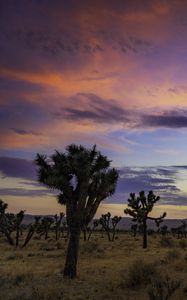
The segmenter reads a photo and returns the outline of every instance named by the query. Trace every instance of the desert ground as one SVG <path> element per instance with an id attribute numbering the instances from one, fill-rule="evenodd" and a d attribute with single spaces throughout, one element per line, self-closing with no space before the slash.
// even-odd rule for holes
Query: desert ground
<path id="1" fill-rule="evenodd" d="M 66 300 L 83 300 L 87 299 L 94 300 L 96 299 L 101 300 L 107 299 L 116 300 L 142 300 L 147 299 L 156 300 L 173 299 L 182 300 L 187 299 L 187 239 L 178 239 L 170 235 L 166 236 L 162 236 L 158 234 L 154 234 L 148 237 L 148 249 L 142 249 L 142 238 L 140 235 L 135 238 L 128 232 L 119 232 L 116 236 L 115 241 L 109 242 L 106 235 L 102 238 L 100 232 L 94 233 L 90 241 L 85 242 L 81 236 L 80 250 L 78 264 L 78 277 L 72 280 L 63 278 L 62 272 L 65 260 L 67 242 L 63 239 L 56 241 L 52 231 L 48 239 L 34 237 L 25 249 L 17 249 L 9 245 L 3 236 L 0 240 L 0 300 L 4 299 L 9 300 L 42 300 L 55 300 L 59 299 Z"/>

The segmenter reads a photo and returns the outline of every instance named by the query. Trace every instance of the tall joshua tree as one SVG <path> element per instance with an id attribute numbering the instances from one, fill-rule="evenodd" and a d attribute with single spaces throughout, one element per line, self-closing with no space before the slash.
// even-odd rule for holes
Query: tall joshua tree
<path id="1" fill-rule="evenodd" d="M 0 198 L 0 228 L 1 230 L 5 235 L 10 245 L 14 245 L 14 241 L 12 237 L 11 236 L 11 229 L 10 231 L 11 225 L 9 221 L 5 212 L 8 207 L 8 204 L 4 202 Z"/>
<path id="2" fill-rule="evenodd" d="M 138 197 L 136 197 L 135 193 L 131 193 L 129 198 L 128 201 L 128 208 L 123 211 L 127 214 L 128 214 L 133 217 L 133 221 L 137 222 L 142 225 L 143 229 L 143 248 L 147 248 L 147 219 L 156 221 L 163 219 L 166 215 L 165 211 L 159 218 L 150 217 L 149 214 L 153 209 L 154 206 L 156 202 L 160 200 L 160 196 L 155 196 L 153 192 L 151 191 L 148 193 L 147 198 L 144 192 L 145 191 L 141 191 Z"/>
<path id="3" fill-rule="evenodd" d="M 35 161 L 38 167 L 38 180 L 50 188 L 59 191 L 58 199 L 60 203 L 66 205 L 66 213 L 67 223 L 69 227 L 70 235 L 64 271 L 64 276 L 71 278 L 76 277 L 80 234 L 82 228 L 88 225 L 94 216 L 101 201 L 113 194 L 115 190 L 118 176 L 118 172 L 114 169 L 110 168 L 110 162 L 107 157 L 98 152 L 95 145 L 92 149 L 86 149 L 85 147 L 72 144 L 67 147 L 65 152 L 60 152 L 56 151 L 49 159 L 44 155 L 37 154 L 36 160 Z"/>

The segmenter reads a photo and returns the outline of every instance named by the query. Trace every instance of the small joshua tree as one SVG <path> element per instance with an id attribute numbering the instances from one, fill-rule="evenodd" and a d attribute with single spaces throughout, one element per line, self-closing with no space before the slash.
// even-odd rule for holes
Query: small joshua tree
<path id="1" fill-rule="evenodd" d="M 116 227 L 119 222 L 120 222 L 121 218 L 121 216 L 114 216 L 112 219 L 112 239 L 110 240 L 114 241 L 115 236 L 116 232 Z"/>
<path id="2" fill-rule="evenodd" d="M 37 230 L 39 225 L 39 222 L 41 218 L 40 216 L 35 216 L 35 218 L 34 223 L 29 225 L 29 229 L 24 242 L 21 248 L 27 247 L 26 246 L 30 241 L 32 238 L 34 234 Z"/>
<path id="3" fill-rule="evenodd" d="M 6 215 L 6 212 L 5 214 L 7 207 L 8 209 L 8 204 L 4 202 L 0 198 L 0 228 L 1 230 L 5 235 L 10 245 L 14 245 L 14 241 L 12 237 L 11 238 L 12 227 L 10 222 Z"/>
<path id="4" fill-rule="evenodd" d="M 133 234 L 134 238 L 135 238 L 137 234 L 138 226 L 137 224 L 132 224 L 131 227 L 131 231 Z"/>
<path id="5" fill-rule="evenodd" d="M 46 216 L 44 216 L 41 220 L 39 225 L 37 229 L 37 233 L 39 233 L 41 237 L 42 236 L 44 235 L 45 240 L 48 239 L 48 234 L 52 225 L 54 221 L 52 217 Z"/>
<path id="6" fill-rule="evenodd" d="M 112 218 L 111 219 L 111 215 L 109 211 L 107 214 L 102 214 L 102 215 L 99 221 L 102 226 L 103 227 L 107 234 L 109 242 L 110 241 L 114 241 L 116 231 L 116 227 L 119 222 L 121 219 L 121 217 L 115 216 Z M 112 226 L 112 229 L 110 228 L 110 222 Z M 111 230 L 112 232 L 112 237 L 111 234 Z"/>
<path id="7" fill-rule="evenodd" d="M 25 213 L 22 209 L 20 212 L 16 214 L 15 219 L 16 235 L 16 247 L 20 246 L 19 245 L 19 239 L 21 231 L 21 225 L 24 218 L 24 213 Z"/>
<path id="8" fill-rule="evenodd" d="M 157 202 L 160 200 L 160 196 L 155 196 L 153 192 L 151 191 L 148 193 L 147 198 L 144 192 L 145 191 L 141 191 L 138 197 L 136 197 L 135 193 L 131 193 L 129 198 L 128 201 L 128 208 L 124 210 L 125 214 L 128 214 L 133 217 L 133 221 L 137 222 L 142 225 L 143 229 L 143 248 L 147 248 L 147 220 L 159 220 L 163 219 L 166 215 L 165 211 L 161 216 L 157 218 L 151 217 L 149 215 L 151 211 L 152 211 L 155 204 Z"/>
<path id="9" fill-rule="evenodd" d="M 54 216 L 55 222 L 55 234 L 56 240 L 58 240 L 60 236 L 60 231 L 62 220 L 65 215 L 65 214 L 61 212 L 59 218 L 57 214 Z"/>
<path id="10" fill-rule="evenodd" d="M 5 235 L 10 245 L 14 245 L 15 244 L 17 248 L 19 245 L 19 239 L 21 231 L 21 226 L 24 216 L 24 211 L 21 210 L 20 212 L 16 214 L 10 213 L 6 213 L 6 209 L 8 208 L 8 204 L 3 202 L 4 201 L 0 200 L 0 228 L 1 230 Z M 12 232 L 15 231 L 16 231 L 15 242 L 14 239 L 12 236 Z"/>
<path id="11" fill-rule="evenodd" d="M 102 214 L 99 221 L 102 226 L 102 228 L 106 231 L 108 238 L 109 241 L 111 241 L 110 232 L 110 221 L 111 215 L 109 211 L 107 214 Z"/>
<path id="12" fill-rule="evenodd" d="M 66 216 L 70 234 L 65 266 L 64 275 L 70 278 L 74 278 L 76 276 L 77 270 L 76 271 L 78 256 L 80 235 L 81 229 L 88 225 L 93 218 L 101 202 L 102 201 L 114 193 L 118 177 L 118 173 L 114 168 L 110 169 L 110 161 L 97 150 L 95 145 L 92 149 L 87 149 L 82 146 L 72 145 L 68 146 L 65 152 L 60 152 L 56 151 L 50 158 L 50 160 L 44 155 L 37 154 L 36 160 L 35 161 L 38 167 L 38 180 L 51 189 L 59 191 L 59 203 L 66 205 Z"/>
<path id="13" fill-rule="evenodd" d="M 157 233 L 161 232 L 160 231 L 160 226 L 163 221 L 163 219 L 155 219 L 155 224 L 157 228 Z"/>
<path id="14" fill-rule="evenodd" d="M 93 232 L 99 225 L 99 221 L 97 220 L 96 219 L 93 223 L 93 224 L 92 228 L 89 228 L 89 234 L 87 240 L 89 241 L 91 236 Z"/>

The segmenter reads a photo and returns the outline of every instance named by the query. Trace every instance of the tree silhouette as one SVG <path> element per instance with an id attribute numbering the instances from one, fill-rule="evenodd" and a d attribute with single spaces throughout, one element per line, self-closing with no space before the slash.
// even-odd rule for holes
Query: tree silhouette
<path id="1" fill-rule="evenodd" d="M 147 198 L 144 192 L 145 191 L 141 191 L 138 197 L 136 197 L 135 193 L 131 193 L 129 198 L 128 201 L 128 208 L 123 211 L 127 214 L 128 214 L 133 217 L 133 221 L 137 222 L 142 225 L 143 229 L 143 248 L 147 248 L 147 220 L 154 220 L 154 221 L 163 219 L 166 215 L 165 211 L 162 216 L 158 217 L 159 218 L 150 217 L 149 214 L 152 211 L 155 204 L 157 202 L 160 200 L 160 196 L 155 196 L 153 192 L 151 191 L 148 193 Z"/>
<path id="2" fill-rule="evenodd" d="M 22 246 L 20 247 L 22 248 L 26 247 L 26 246 L 30 241 L 32 238 L 34 234 L 37 230 L 39 226 L 39 222 L 41 218 L 40 216 L 35 216 L 34 219 L 34 223 L 29 225 L 29 229 L 24 242 Z"/>
<path id="3" fill-rule="evenodd" d="M 108 237 L 109 242 L 110 241 L 114 241 L 115 236 L 116 232 L 116 227 L 117 225 L 121 219 L 121 217 L 115 216 L 111 218 L 111 213 L 109 212 L 106 214 L 102 214 L 99 220 L 100 223 L 106 232 Z M 111 228 L 110 229 L 110 224 L 113 227 Z"/>
<path id="4" fill-rule="evenodd" d="M 132 224 L 131 227 L 131 231 L 133 234 L 134 238 L 135 238 L 137 234 L 138 226 L 137 224 Z"/>
<path id="5" fill-rule="evenodd" d="M 14 245 L 14 241 L 11 236 L 12 228 L 12 226 L 10 226 L 10 222 L 5 212 L 8 207 L 8 204 L 4 202 L 0 198 L 0 228 L 1 230 L 5 235 L 10 245 Z"/>
<path id="6" fill-rule="evenodd" d="M 45 240 L 48 239 L 48 234 L 50 230 L 53 223 L 54 223 L 54 219 L 53 218 L 48 216 L 44 216 L 40 221 L 41 222 L 37 225 L 39 225 L 37 229 L 37 233 L 41 234 L 39 235 L 42 236 L 44 235 Z"/>
<path id="7" fill-rule="evenodd" d="M 56 213 L 54 217 L 55 221 L 55 236 L 56 240 L 58 240 L 60 236 L 60 231 L 62 220 L 65 215 L 63 212 L 61 212 L 59 218 L 57 214 Z"/>
<path id="8" fill-rule="evenodd" d="M 60 192 L 58 197 L 59 203 L 66 205 L 66 214 L 67 222 L 70 231 L 70 235 L 64 271 L 64 276 L 71 278 L 75 278 L 77 271 L 77 265 L 79 245 L 80 235 L 81 228 L 88 225 L 94 216 L 101 201 L 114 193 L 116 186 L 118 176 L 118 172 L 114 169 L 110 168 L 110 162 L 107 157 L 98 152 L 95 145 L 92 149 L 86 149 L 85 147 L 72 144 L 67 147 L 65 152 L 62 153 L 57 151 L 50 157 L 50 161 L 45 155 L 38 154 L 35 161 L 38 167 L 38 180 L 49 187 L 50 189 L 57 190 Z"/>
<path id="9" fill-rule="evenodd" d="M 24 213 L 25 213 L 22 209 L 20 212 L 16 214 L 15 219 L 16 236 L 16 247 L 20 246 L 19 245 L 19 240 L 21 229 L 21 225 L 24 218 Z"/>
<path id="10" fill-rule="evenodd" d="M 87 240 L 89 241 L 91 236 L 93 232 L 99 225 L 99 221 L 97 220 L 93 221 L 93 223 L 92 228 L 89 228 L 89 234 Z"/>

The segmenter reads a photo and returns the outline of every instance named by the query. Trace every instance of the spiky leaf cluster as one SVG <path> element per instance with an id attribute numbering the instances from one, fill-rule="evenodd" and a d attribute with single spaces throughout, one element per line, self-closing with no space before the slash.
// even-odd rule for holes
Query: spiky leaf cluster
<path id="1" fill-rule="evenodd" d="M 123 211 L 127 214 L 128 214 L 133 217 L 133 221 L 140 223 L 143 222 L 144 219 L 150 218 L 151 217 L 148 217 L 149 214 L 152 210 L 156 202 L 159 201 L 160 197 L 155 195 L 154 194 L 152 191 L 149 191 L 147 198 L 144 191 L 141 191 L 137 197 L 136 197 L 135 193 L 131 193 L 130 196 L 130 198 L 128 200 L 128 208 Z M 163 214 L 163 215 L 158 218 L 152 218 L 153 219 L 160 219 L 165 217 L 166 215 L 166 213 Z"/>
<path id="2" fill-rule="evenodd" d="M 81 225 L 87 225 L 93 217 L 101 201 L 113 194 L 115 190 L 118 176 L 118 172 L 114 168 L 110 169 L 110 161 L 98 151 L 94 145 L 92 149 L 86 149 L 85 147 L 72 144 L 67 147 L 65 152 L 54 151 L 56 152 L 49 158 L 44 155 L 37 154 L 37 156 L 35 161 L 38 167 L 38 180 L 52 189 L 60 191 L 58 198 L 59 202 L 66 205 L 67 218 L 69 224 L 71 221 L 69 215 L 73 218 L 72 211 L 76 212 L 76 218 L 78 218 Z"/>

